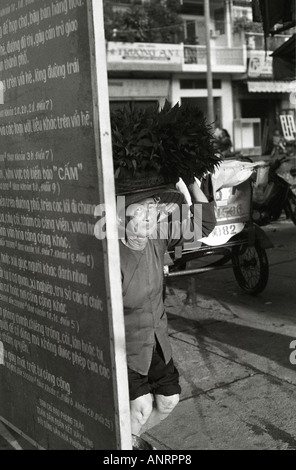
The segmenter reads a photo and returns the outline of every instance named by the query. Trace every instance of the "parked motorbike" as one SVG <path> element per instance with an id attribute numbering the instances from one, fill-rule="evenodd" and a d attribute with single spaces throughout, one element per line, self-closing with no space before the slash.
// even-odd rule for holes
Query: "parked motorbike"
<path id="1" fill-rule="evenodd" d="M 283 211 L 285 212 L 287 218 L 292 220 L 296 226 L 296 195 L 292 190 L 291 185 L 277 174 L 277 171 L 283 162 L 288 160 L 284 157 L 280 159 L 278 158 L 264 167 L 258 168 L 257 173 L 257 181 L 254 187 L 253 198 L 253 219 L 258 225 L 262 226 L 267 225 L 271 222 L 279 219 Z"/>

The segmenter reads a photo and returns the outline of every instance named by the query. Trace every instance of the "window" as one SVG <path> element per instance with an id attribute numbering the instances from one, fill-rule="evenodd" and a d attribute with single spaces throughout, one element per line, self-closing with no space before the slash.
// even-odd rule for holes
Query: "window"
<path id="1" fill-rule="evenodd" d="M 195 44 L 196 42 L 197 33 L 196 28 L 196 22 L 193 20 L 186 20 L 185 23 L 185 34 L 186 42 L 189 44 Z"/>
<path id="2" fill-rule="evenodd" d="M 120 101 L 110 101 L 110 110 L 113 111 L 119 109 L 123 109 L 132 105 L 136 108 L 140 108 L 144 109 L 148 107 L 154 106 L 158 106 L 159 104 L 158 100 L 145 100 L 141 101 L 131 100 L 124 100 Z"/>
<path id="3" fill-rule="evenodd" d="M 110 4 L 111 3 L 112 3 L 116 5 L 138 5 L 144 3 L 142 0 L 111 0 Z"/>
<path id="4" fill-rule="evenodd" d="M 181 79 L 180 82 L 180 88 L 183 89 L 207 89 L 207 81 L 204 79 L 195 79 L 197 80 L 191 79 Z M 221 80 L 215 79 L 217 80 L 213 80 L 213 88 L 216 89 L 221 89 Z"/>
<path id="5" fill-rule="evenodd" d="M 203 0 L 201 0 L 198 4 L 197 0 L 180 0 L 181 6 L 181 13 L 187 13 L 202 16 L 204 16 L 204 7 Z"/>
<path id="6" fill-rule="evenodd" d="M 225 12 L 224 8 L 220 8 L 216 10 L 215 10 L 214 14 L 215 18 L 215 29 L 217 32 L 218 30 L 220 34 L 225 34 Z"/>
<path id="7" fill-rule="evenodd" d="M 184 28 L 185 44 L 192 45 L 205 45 L 206 41 L 206 37 L 205 26 L 204 18 L 191 16 L 192 15 L 183 15 L 184 24 Z"/>
<path id="8" fill-rule="evenodd" d="M 234 6 L 233 9 L 233 14 L 234 18 L 245 18 L 252 21 L 253 20 L 252 9 L 249 7 L 242 7 Z"/>

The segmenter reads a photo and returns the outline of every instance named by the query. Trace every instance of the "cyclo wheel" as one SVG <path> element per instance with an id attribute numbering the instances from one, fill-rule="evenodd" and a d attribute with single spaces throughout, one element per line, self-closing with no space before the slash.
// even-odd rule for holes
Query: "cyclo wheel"
<path id="1" fill-rule="evenodd" d="M 267 255 L 265 249 L 261 247 L 259 243 L 256 243 L 252 246 L 244 245 L 234 246 L 232 249 L 233 269 L 235 277 L 240 287 L 247 293 L 251 295 L 256 295 L 262 292 L 266 287 L 269 277 L 269 264 Z"/>

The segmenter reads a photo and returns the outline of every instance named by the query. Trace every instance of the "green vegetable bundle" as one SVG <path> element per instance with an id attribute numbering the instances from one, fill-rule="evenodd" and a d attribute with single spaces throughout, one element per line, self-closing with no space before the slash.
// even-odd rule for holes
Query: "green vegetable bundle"
<path id="1" fill-rule="evenodd" d="M 215 140 L 213 136 L 211 127 L 207 124 L 204 116 L 198 107 L 177 104 L 173 108 L 167 101 L 162 110 L 152 106 L 144 109 L 138 109 L 134 107 L 120 109 L 112 112 L 111 117 L 114 165 L 116 182 L 123 184 L 130 181 L 143 180 L 143 184 L 152 184 L 149 177 L 153 175 L 158 177 L 159 182 L 162 178 L 165 183 L 176 183 L 180 176 L 187 184 L 194 181 L 194 177 L 201 178 L 205 173 L 214 171 L 220 160 L 216 153 L 214 145 Z"/>

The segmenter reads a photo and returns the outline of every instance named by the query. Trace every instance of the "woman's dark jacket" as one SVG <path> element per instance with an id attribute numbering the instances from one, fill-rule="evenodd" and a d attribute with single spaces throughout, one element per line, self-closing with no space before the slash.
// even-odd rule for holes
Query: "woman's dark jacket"
<path id="1" fill-rule="evenodd" d="M 172 354 L 168 335 L 166 315 L 163 300 L 163 273 L 165 253 L 184 243 L 183 230 L 185 226 L 180 230 L 181 225 L 176 228 L 173 223 L 169 228 L 167 239 L 149 239 L 145 251 L 136 251 L 129 248 L 124 243 L 120 242 L 120 249 L 125 327 L 126 333 L 127 362 L 129 368 L 143 375 L 147 375 L 151 361 L 156 337 L 161 347 L 166 363 L 170 361 Z M 202 237 L 208 236 L 214 229 L 216 222 L 213 202 L 198 204 L 202 212 L 198 210 L 194 217 L 187 218 L 188 224 L 192 226 L 193 222 L 199 226 Z"/>

